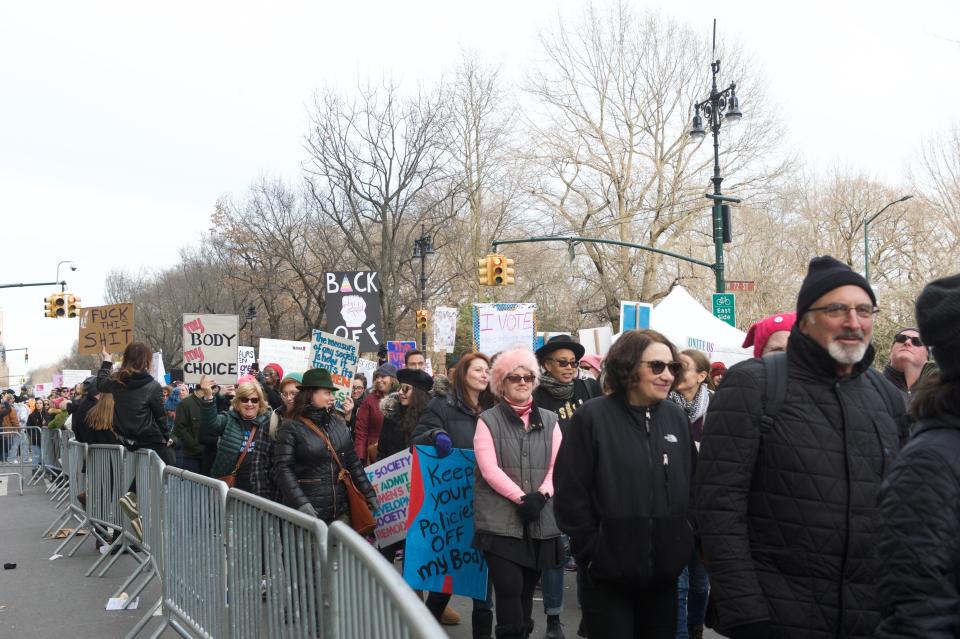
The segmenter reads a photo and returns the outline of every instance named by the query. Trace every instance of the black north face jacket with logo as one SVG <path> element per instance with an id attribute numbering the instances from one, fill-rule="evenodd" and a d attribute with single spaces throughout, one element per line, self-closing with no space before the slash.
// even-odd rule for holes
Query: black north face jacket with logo
<path id="1" fill-rule="evenodd" d="M 875 354 L 871 346 L 850 377 L 837 378 L 835 362 L 826 350 L 794 328 L 789 338 L 787 394 L 770 431 L 761 435 L 760 425 L 765 395 L 764 362 L 752 359 L 732 367 L 715 394 L 708 411 L 694 487 L 694 510 L 710 580 L 714 625 L 725 634 L 738 627 L 754 624 L 768 625 L 772 636 L 784 638 L 872 637 L 881 617 L 877 586 L 883 567 L 877 548 L 881 521 L 877 492 L 898 451 L 898 424 L 903 418 L 903 405 L 895 405 L 892 415 L 877 383 L 888 383 L 864 374 Z"/>

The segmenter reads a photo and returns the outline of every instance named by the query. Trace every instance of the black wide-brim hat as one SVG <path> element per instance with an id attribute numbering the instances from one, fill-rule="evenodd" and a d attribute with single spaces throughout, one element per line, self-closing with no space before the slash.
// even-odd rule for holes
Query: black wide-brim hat
<path id="1" fill-rule="evenodd" d="M 301 382 L 298 386 L 299 389 L 327 389 L 333 391 L 338 390 L 338 387 L 333 384 L 330 372 L 325 369 L 320 368 L 316 368 L 305 371 Z"/>
<path id="2" fill-rule="evenodd" d="M 541 365 L 545 358 L 550 354 L 559 349 L 568 349 L 574 352 L 575 357 L 578 361 L 585 355 L 585 348 L 570 335 L 556 335 L 547 340 L 545 344 L 535 352 L 538 361 Z"/>
<path id="3" fill-rule="evenodd" d="M 403 368 L 398 371 L 397 376 L 398 381 L 402 384 L 408 384 L 423 391 L 428 393 L 432 390 L 434 383 L 434 379 L 426 371 L 418 369 Z"/>

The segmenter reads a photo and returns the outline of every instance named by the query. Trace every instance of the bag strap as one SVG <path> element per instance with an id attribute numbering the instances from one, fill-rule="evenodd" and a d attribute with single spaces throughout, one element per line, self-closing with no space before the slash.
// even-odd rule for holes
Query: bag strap
<path id="1" fill-rule="evenodd" d="M 336 451 L 332 445 L 332 443 L 325 433 L 315 424 L 310 420 L 301 415 L 298 419 L 309 428 L 323 440 L 333 458 L 339 467 L 341 472 L 341 476 L 350 477 L 349 473 L 345 469 Z"/>
<path id="2" fill-rule="evenodd" d="M 232 476 L 236 476 L 239 471 L 239 469 L 242 464 L 249 449 L 249 445 L 256 433 L 258 426 L 254 425 L 245 441 L 241 450 L 241 453 L 238 459 L 235 467 L 231 473 Z"/>
<path id="3" fill-rule="evenodd" d="M 773 428 L 775 419 L 785 401 L 788 369 L 786 353 L 779 352 L 761 358 L 765 371 L 765 389 L 760 426 L 761 438 Z"/>

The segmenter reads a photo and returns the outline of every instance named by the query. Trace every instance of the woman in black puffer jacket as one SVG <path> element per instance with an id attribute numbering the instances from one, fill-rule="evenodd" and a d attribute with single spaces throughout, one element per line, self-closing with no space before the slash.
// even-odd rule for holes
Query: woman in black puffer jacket
<path id="1" fill-rule="evenodd" d="M 376 500 L 375 493 L 355 452 L 347 425 L 333 410 L 335 387 L 327 370 L 313 369 L 304 374 L 300 390 L 291 412 L 297 418 L 284 420 L 278 429 L 273 454 L 273 475 L 283 504 L 319 518 L 328 524 L 337 519 L 349 524 L 350 513 L 345 484 L 339 478 L 339 466 L 330 453 L 328 446 L 315 429 L 321 430 L 338 454 L 342 465 L 350 473 L 356 487 L 365 495 L 372 511 Z"/>

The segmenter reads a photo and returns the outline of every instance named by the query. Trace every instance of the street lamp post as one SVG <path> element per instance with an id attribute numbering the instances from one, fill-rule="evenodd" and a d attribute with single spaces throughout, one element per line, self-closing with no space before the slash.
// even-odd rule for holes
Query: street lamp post
<path id="1" fill-rule="evenodd" d="M 422 224 L 421 231 L 421 236 L 414 241 L 413 259 L 420 258 L 420 309 L 424 311 L 426 300 L 426 286 L 427 280 L 425 272 L 425 265 L 426 257 L 435 254 L 432 244 L 432 238 L 426 234 Z M 426 352 L 427 336 L 426 327 L 421 330 L 421 337 L 420 348 Z"/>
<path id="2" fill-rule="evenodd" d="M 254 325 L 253 323 L 257 316 L 256 308 L 252 303 L 247 309 L 243 328 L 246 328 L 248 324 L 250 325 L 249 332 L 251 346 L 255 346 L 254 341 Z"/>
<path id="3" fill-rule="evenodd" d="M 865 262 L 864 273 L 865 280 L 869 285 L 870 281 L 869 261 L 870 263 L 869 244 L 869 224 L 871 223 L 888 208 L 896 204 L 904 202 L 912 198 L 912 194 L 908 194 L 883 206 L 878 212 L 863 221 L 864 237 L 864 258 Z"/>
<path id="4" fill-rule="evenodd" d="M 711 62 L 712 84 L 710 95 L 704 100 L 694 105 L 694 116 L 689 135 L 696 140 L 701 140 L 705 136 L 704 121 L 705 117 L 713 136 L 714 162 L 713 193 L 706 196 L 713 201 L 712 212 L 713 232 L 715 248 L 715 263 L 713 267 L 716 278 L 716 292 L 725 293 L 724 270 L 724 240 L 729 241 L 729 235 L 725 239 L 724 224 L 724 201 L 737 201 L 722 196 L 721 189 L 722 178 L 720 174 L 719 151 L 719 135 L 722 119 L 731 124 L 738 122 L 742 116 L 736 91 L 736 84 L 732 82 L 725 90 L 718 90 L 717 79 L 720 69 L 720 59 Z M 715 47 L 716 22 L 714 20 L 714 53 Z"/>
<path id="5" fill-rule="evenodd" d="M 61 287 L 61 292 L 64 292 L 66 287 L 66 282 L 60 280 L 59 271 L 63 264 L 69 264 L 71 271 L 76 271 L 77 269 L 76 263 L 72 260 L 65 260 L 58 262 L 57 266 L 56 275 L 56 281 L 60 283 Z"/>

